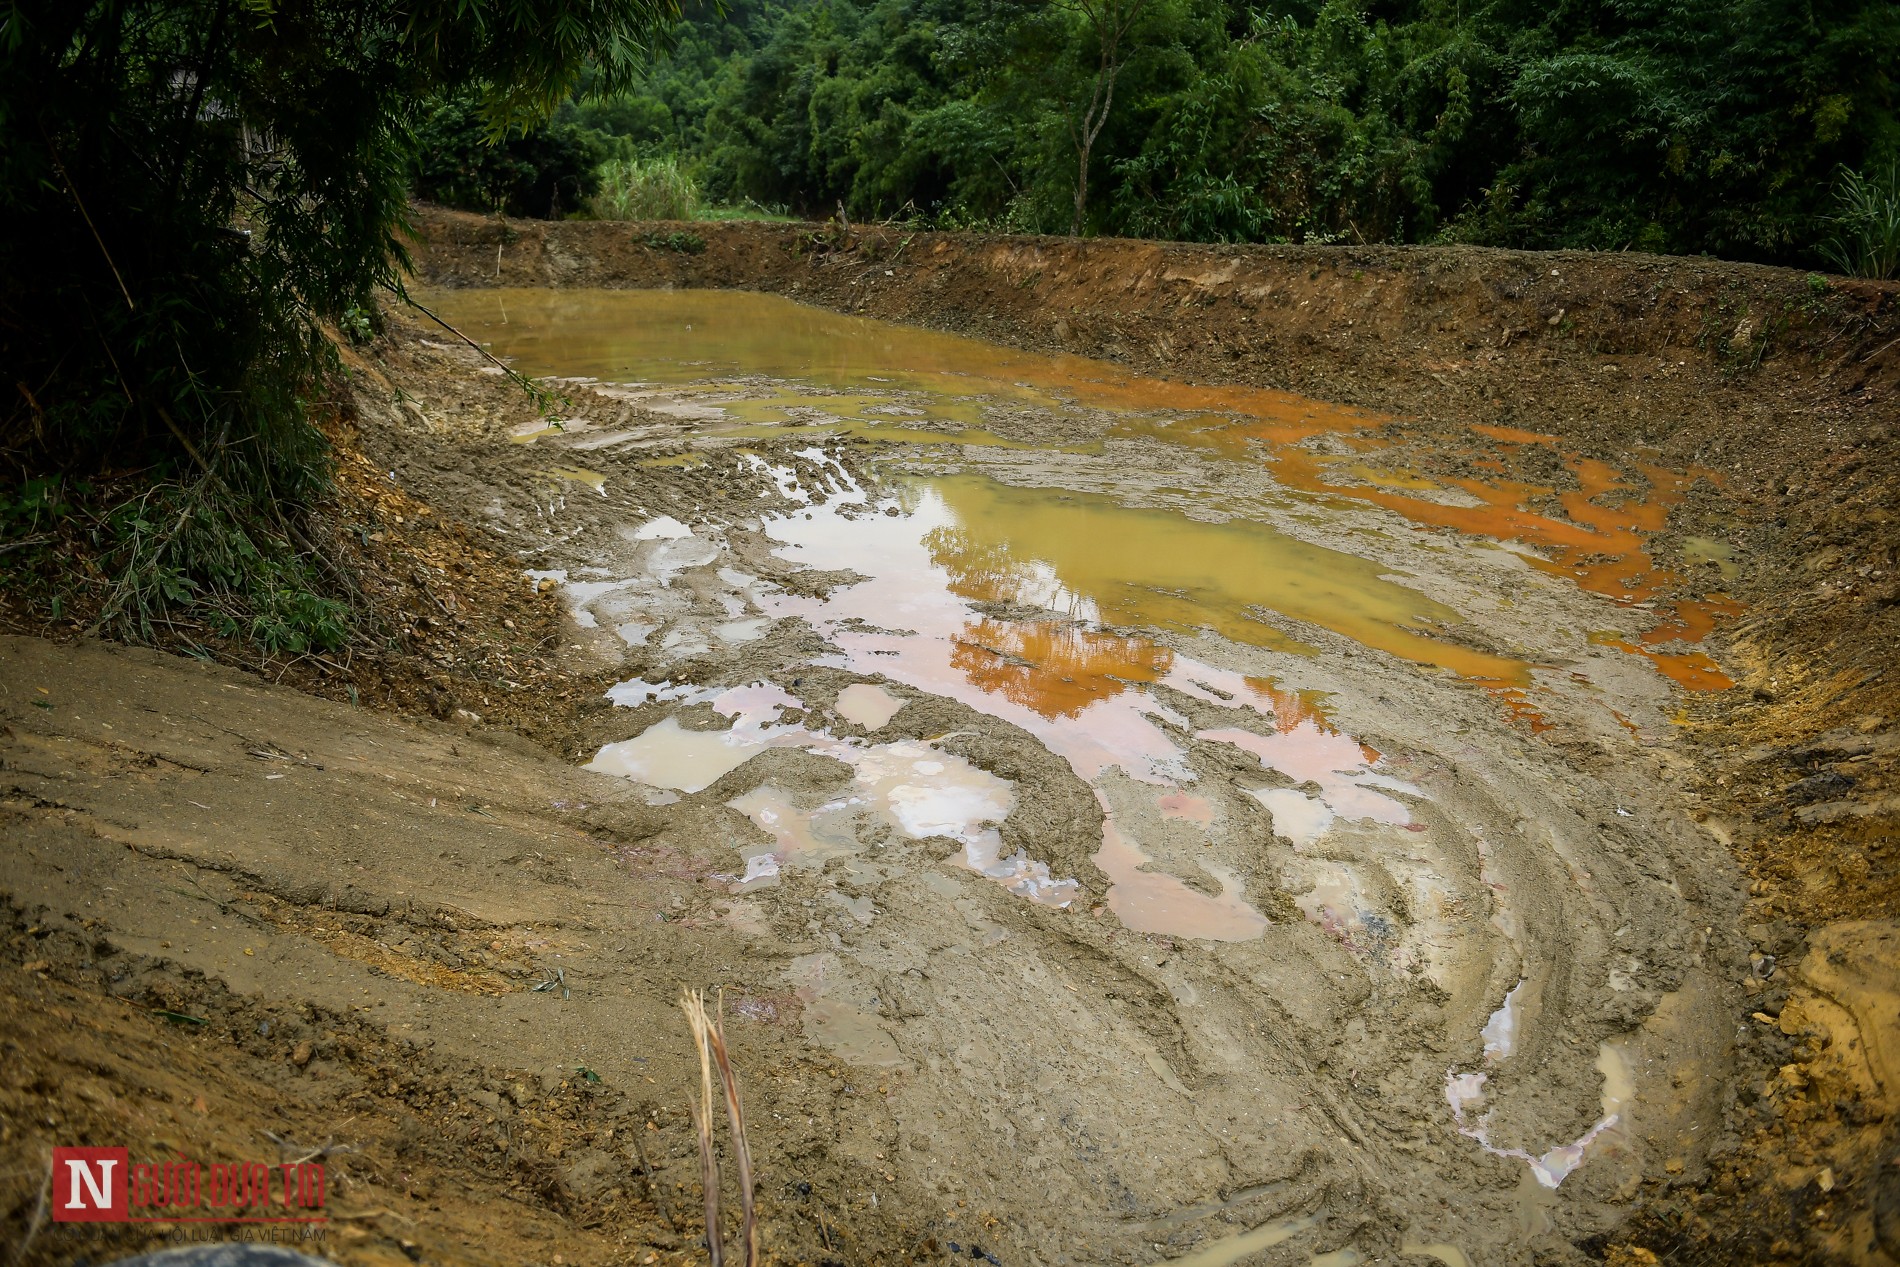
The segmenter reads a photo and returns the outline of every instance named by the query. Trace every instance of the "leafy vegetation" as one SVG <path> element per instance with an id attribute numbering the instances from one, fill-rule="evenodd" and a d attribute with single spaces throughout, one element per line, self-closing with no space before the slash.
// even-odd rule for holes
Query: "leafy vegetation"
<path id="1" fill-rule="evenodd" d="M 666 233 L 650 232 L 637 239 L 641 244 L 654 249 L 690 254 L 701 254 L 706 248 L 705 238 L 693 233 L 682 231 L 674 231 Z"/>
<path id="2" fill-rule="evenodd" d="M 1828 218 L 1833 231 L 1821 247 L 1822 256 L 1844 273 L 1883 279 L 1900 278 L 1900 162 L 1890 162 L 1885 171 L 1873 179 L 1843 168 L 1836 185 L 1834 214 Z"/>
<path id="3" fill-rule="evenodd" d="M 8 402 L 0 408 L 0 449 L 15 476 L 0 517 L 0 570 L 11 595 L 37 584 L 44 614 L 60 617 L 62 575 L 94 590 L 97 625 L 131 636 L 222 634 L 289 651 L 335 647 L 347 634 L 351 588 L 312 541 L 310 516 L 329 486 L 326 446 L 309 408 L 335 361 L 326 325 L 358 339 L 373 335 L 377 290 L 398 285 L 399 233 L 416 167 L 411 150 L 417 129 L 518 137 L 586 78 L 608 92 L 630 88 L 641 53 L 678 13 L 667 0 L 10 0 L 0 10 L 0 340 Z M 457 196 L 542 213 L 580 204 L 594 167 L 584 138 L 571 138 L 570 163 L 552 182 L 505 143 L 472 171 L 428 169 Z M 84 566 L 47 567 L 48 550 L 86 548 Z M 422 119 L 418 102 L 449 102 Z"/>
<path id="4" fill-rule="evenodd" d="M 1515 246 L 1701 252 L 1768 261 L 1822 263 L 1821 245 L 1875 222 L 1831 205 L 1835 171 L 1863 173 L 1842 187 L 1859 198 L 1900 153 L 1894 91 L 1900 76 L 1900 8 L 1880 0 L 1579 0 L 1559 5 L 1449 0 L 739 0 L 691 12 L 664 58 L 628 92 L 563 104 L 556 120 L 629 157 L 678 159 L 712 202 L 773 206 L 809 216 L 911 217 L 946 226 L 1137 235 L 1215 241 L 1462 241 Z"/>
<path id="5" fill-rule="evenodd" d="M 466 92 L 437 102 L 416 125 L 412 175 L 417 194 L 432 201 L 464 209 L 552 219 L 586 206 L 600 188 L 603 148 L 592 133 L 571 124 L 556 124 L 496 137 L 477 93 Z"/>
<path id="6" fill-rule="evenodd" d="M 611 160 L 599 170 L 599 189 L 590 205 L 596 218 L 620 220 L 688 220 L 694 218 L 700 207 L 701 199 L 697 185 L 673 155 L 659 158 L 627 158 Z"/>

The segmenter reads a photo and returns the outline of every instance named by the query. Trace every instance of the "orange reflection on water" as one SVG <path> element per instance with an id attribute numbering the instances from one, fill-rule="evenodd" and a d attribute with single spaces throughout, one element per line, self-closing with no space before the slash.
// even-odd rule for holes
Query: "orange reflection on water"
<path id="1" fill-rule="evenodd" d="M 955 517 L 923 538 L 933 565 L 947 573 L 952 594 L 977 602 L 1018 604 L 1062 612 L 1097 626 L 1212 632 L 1239 644 L 1311 656 L 1315 649 L 1267 618 L 1277 613 L 1415 663 L 1443 668 L 1471 681 L 1528 685 L 1531 666 L 1520 660 L 1473 648 L 1435 634 L 1462 621 L 1459 612 L 1398 581 L 1387 565 L 1301 540 L 1252 521 L 1203 521 L 1170 511 L 1128 506 L 1101 494 L 1069 493 L 1055 499 L 1042 489 L 1017 487 L 981 477 L 957 475 L 934 478 L 929 484 Z M 1129 649 L 1112 638 L 1075 649 L 1110 658 L 1098 670 L 1111 675 Z M 1130 670 L 1138 674 L 1144 661 L 1138 656 Z"/>
<path id="2" fill-rule="evenodd" d="M 1146 638 L 1113 634 L 1064 621 L 1038 620 L 1011 622 L 986 618 L 966 625 L 951 650 L 950 662 L 982 690 L 1000 694 L 1050 720 L 1077 716 L 1095 702 L 1118 695 L 1132 684 L 1149 684 L 1164 678 L 1173 662 L 1173 652 Z"/>
<path id="3" fill-rule="evenodd" d="M 1269 704 L 1276 729 L 1284 732 L 1296 729 L 1304 722 L 1311 722 L 1318 728 L 1329 733 L 1335 730 L 1321 705 L 1325 693 L 1317 691 L 1291 691 L 1280 688 L 1273 678 L 1249 676 L 1245 680 L 1246 685 Z M 1378 760 L 1379 753 L 1362 743 L 1361 747 L 1369 763 Z"/>

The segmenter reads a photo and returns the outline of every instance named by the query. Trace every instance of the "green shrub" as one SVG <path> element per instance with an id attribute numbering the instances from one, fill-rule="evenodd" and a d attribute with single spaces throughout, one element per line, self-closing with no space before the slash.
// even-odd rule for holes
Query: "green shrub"
<path id="1" fill-rule="evenodd" d="M 706 249 L 705 239 L 697 234 L 684 231 L 674 231 L 666 233 L 649 233 L 636 237 L 636 241 L 650 248 L 689 254 L 700 254 Z"/>
<path id="2" fill-rule="evenodd" d="M 1885 280 L 1900 277 L 1900 162 L 1890 163 L 1884 175 L 1868 176 L 1842 167 L 1835 183 L 1835 213 L 1827 218 L 1834 231 L 1818 248 L 1822 257 L 1844 274 Z"/>
<path id="3" fill-rule="evenodd" d="M 599 184 L 596 172 L 602 156 L 592 135 L 570 124 L 546 124 L 521 134 L 495 139 L 484 119 L 480 101 L 472 92 L 437 102 L 417 127 L 413 173 L 414 188 L 421 198 L 466 210 L 500 211 L 513 216 L 554 219 L 585 207 Z"/>
<path id="4" fill-rule="evenodd" d="M 674 157 L 614 160 L 600 166 L 597 190 L 589 207 L 597 218 L 609 220 L 689 220 L 695 217 L 700 208 L 700 194 L 695 182 Z"/>

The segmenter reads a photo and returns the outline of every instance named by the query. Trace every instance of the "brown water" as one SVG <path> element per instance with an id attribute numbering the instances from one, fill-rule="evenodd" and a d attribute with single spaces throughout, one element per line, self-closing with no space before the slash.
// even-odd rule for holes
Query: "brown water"
<path id="1" fill-rule="evenodd" d="M 1658 623 L 1634 641 L 1613 637 L 1602 642 L 1641 656 L 1688 689 L 1723 689 L 1732 683 L 1694 644 L 1737 608 L 1719 594 L 1700 602 L 1659 603 L 1682 578 L 1655 565 L 1644 544 L 1698 475 L 1639 464 L 1637 481 L 1626 481 L 1606 464 L 1565 450 L 1550 436 L 1506 427 L 1473 428 L 1473 452 L 1539 444 L 1556 452 L 1570 488 L 1495 477 L 1421 475 L 1381 461 L 1383 416 L 1264 389 L 1194 385 L 1130 374 L 1114 364 L 1072 356 L 1022 352 L 955 335 L 847 316 L 750 291 L 504 290 L 443 291 L 431 300 L 446 317 L 527 372 L 696 389 L 713 412 L 706 431 L 740 437 L 800 430 L 909 442 L 1099 451 L 1101 440 L 1033 446 L 984 427 L 985 405 L 1031 405 L 1060 417 L 1098 409 L 1117 417 L 1106 438 L 1156 438 L 1244 461 L 1268 463 L 1276 481 L 1289 489 L 1375 504 L 1418 524 L 1531 545 L 1531 563 L 1623 605 L 1654 604 Z M 1276 544 L 1230 550 L 1245 532 L 1202 532 L 1178 516 L 1152 515 L 1120 537 L 1117 553 L 1137 575 L 1110 577 L 1067 544 L 1074 533 L 1094 534 L 1098 515 L 1048 508 L 1027 497 L 1005 508 L 1026 518 L 1012 539 L 1073 552 L 1065 560 L 1112 609 L 1139 621 L 1243 631 L 1249 604 L 1279 610 L 1401 656 L 1497 685 L 1512 710 L 1540 726 L 1535 706 L 1519 689 L 1529 668 L 1429 638 L 1427 625 L 1448 615 L 1422 599 L 1397 605 L 1342 578 L 1371 571 L 1344 554 Z M 1170 601 L 1152 579 L 1196 566 L 1194 551 L 1217 551 L 1219 575 Z M 1099 659 L 1113 648 L 1099 639 L 1062 642 L 1050 631 L 1052 655 Z M 1350 454 L 1316 453 L 1299 442 L 1329 434 Z M 1346 569 L 1339 584 L 1312 586 L 1314 567 Z M 1562 505 L 1561 517 L 1529 508 L 1547 497 Z M 1502 470 L 1496 459 L 1479 456 L 1476 467 Z M 721 393 L 720 379 L 749 379 Z"/>

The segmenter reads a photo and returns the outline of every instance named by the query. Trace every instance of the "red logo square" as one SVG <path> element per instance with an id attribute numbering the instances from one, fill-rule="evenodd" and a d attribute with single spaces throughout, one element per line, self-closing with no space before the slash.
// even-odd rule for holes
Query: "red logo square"
<path id="1" fill-rule="evenodd" d="M 54 1147 L 53 1151 L 52 1200 L 54 1222 L 126 1222 L 129 1217 L 128 1193 L 129 1150 L 125 1148 Z"/>

